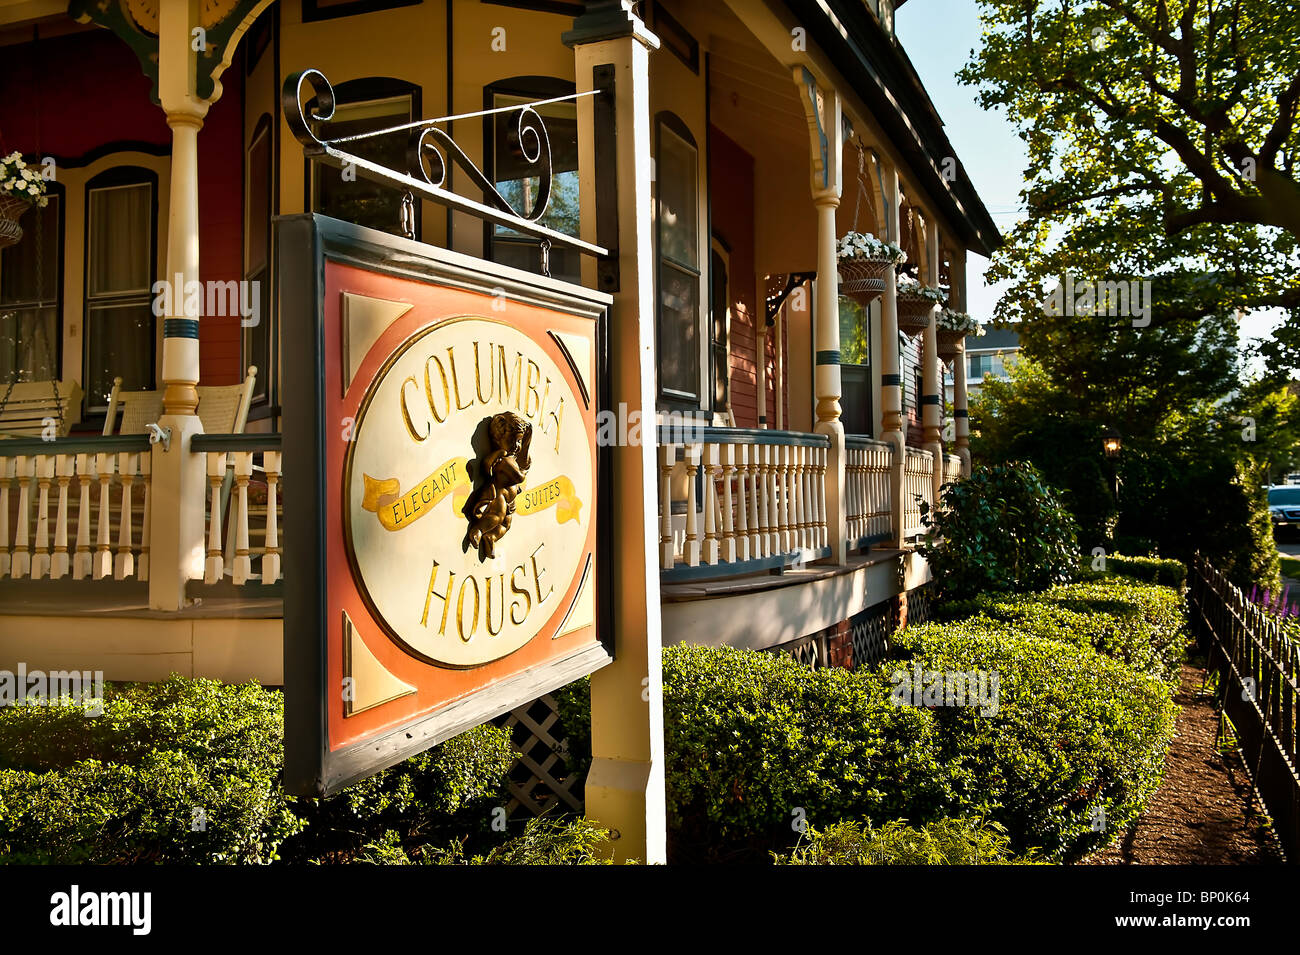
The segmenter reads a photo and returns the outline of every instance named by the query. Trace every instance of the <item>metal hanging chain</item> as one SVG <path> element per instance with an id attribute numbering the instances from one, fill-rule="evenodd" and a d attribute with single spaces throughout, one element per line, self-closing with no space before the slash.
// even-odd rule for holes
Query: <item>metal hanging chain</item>
<path id="1" fill-rule="evenodd" d="M 400 222 L 400 227 L 404 236 L 409 239 L 415 240 L 415 209 L 413 193 L 408 190 L 404 194 L 401 201 Z"/>
<path id="2" fill-rule="evenodd" d="M 858 233 L 859 216 L 862 197 L 865 186 L 864 176 L 865 170 L 865 150 L 860 141 L 856 145 L 858 157 L 858 168 L 857 181 L 858 187 L 856 196 L 853 223 L 853 231 Z"/>
<path id="3" fill-rule="evenodd" d="M 551 278 L 550 265 L 550 259 L 551 243 L 549 239 L 542 239 L 540 243 L 541 261 L 541 272 L 546 278 Z"/>

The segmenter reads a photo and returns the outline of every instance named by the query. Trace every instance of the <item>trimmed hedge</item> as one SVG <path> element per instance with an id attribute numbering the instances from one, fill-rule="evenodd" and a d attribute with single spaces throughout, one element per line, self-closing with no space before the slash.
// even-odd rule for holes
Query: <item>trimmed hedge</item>
<path id="1" fill-rule="evenodd" d="M 1075 859 L 1103 845 L 1139 814 L 1161 780 L 1176 710 L 1169 685 L 1084 647 L 1011 630 L 997 632 L 981 620 L 911 627 L 900 634 L 896 646 L 909 654 L 906 665 L 941 673 L 983 671 L 1000 675 L 997 714 L 984 716 L 974 707 L 938 706 L 927 711 L 934 723 L 935 758 L 946 770 L 954 798 L 945 815 L 977 815 L 1004 826 L 1016 853 L 1038 850 L 1051 859 Z M 899 664 L 884 663 L 875 672 L 882 689 Z M 926 821 L 920 813 L 904 813 L 909 820 Z"/>
<path id="2" fill-rule="evenodd" d="M 457 840 L 442 848 L 431 849 L 414 861 L 402 848 L 400 838 L 396 832 L 387 832 L 382 839 L 368 846 L 362 861 L 374 864 L 393 865 L 406 865 L 414 862 L 437 865 L 608 865 L 613 863 L 604 853 L 609 841 L 609 829 L 584 818 L 557 820 L 533 818 L 527 821 L 522 834 L 484 852 L 473 854 L 466 853 L 466 840 Z"/>
<path id="3" fill-rule="evenodd" d="M 499 783 L 514 758 L 506 732 L 490 725 L 479 727 L 326 800 L 288 798 L 282 790 L 282 695 L 253 683 L 234 685 L 175 677 L 160 683 L 106 685 L 103 716 L 87 717 L 79 708 L 20 706 L 0 708 L 0 860 L 13 863 L 263 863 L 275 861 L 346 861 L 391 830 L 410 849 L 488 830 L 491 807 L 503 803 Z"/>
<path id="4" fill-rule="evenodd" d="M 850 816 L 888 819 L 916 812 L 927 817 L 937 814 L 948 801 L 944 769 L 935 760 L 931 718 L 922 710 L 893 706 L 889 696 L 854 673 L 841 669 L 811 670 L 788 657 L 752 651 L 679 645 L 665 649 L 663 656 L 668 818 L 671 858 L 678 861 L 765 859 L 770 849 L 787 847 L 797 835 L 796 822 L 827 824 Z"/>
<path id="5" fill-rule="evenodd" d="M 963 865 L 1036 864 L 1032 857 L 1014 857 L 1009 839 L 1000 826 L 966 818 L 943 818 L 916 828 L 909 826 L 905 820 L 892 820 L 875 829 L 870 824 L 851 821 L 836 823 L 821 831 L 810 827 L 789 855 L 772 854 L 776 865 Z"/>
<path id="6" fill-rule="evenodd" d="M 1139 580 L 1144 582 L 1168 586 L 1181 590 L 1186 587 L 1187 575 L 1187 566 L 1179 560 L 1153 557 L 1139 557 L 1109 554 L 1104 557 L 1104 572 Z"/>
<path id="7" fill-rule="evenodd" d="M 979 626 L 995 634 L 1009 629 L 1018 633 L 1087 647 L 1176 686 L 1180 678 L 1181 664 L 1189 638 L 1185 626 L 1185 600 L 1178 592 L 1165 587 L 1134 584 L 1109 576 L 1100 580 L 1055 587 L 1041 594 L 1019 595 L 986 595 L 972 600 L 939 604 L 937 616 L 945 620 L 962 620 L 967 627 Z"/>

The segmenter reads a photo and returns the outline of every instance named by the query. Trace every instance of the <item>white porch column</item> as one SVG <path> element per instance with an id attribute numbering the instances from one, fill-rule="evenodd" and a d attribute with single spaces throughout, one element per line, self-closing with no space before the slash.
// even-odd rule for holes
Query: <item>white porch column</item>
<path id="1" fill-rule="evenodd" d="M 173 2 L 159 5 L 158 78 L 159 99 L 173 136 L 170 177 L 167 262 L 164 281 L 171 284 L 170 309 L 165 313 L 162 375 L 164 412 L 159 425 L 171 429 L 170 445 L 154 444 L 152 456 L 150 608 L 173 611 L 184 606 L 186 581 L 204 576 L 204 459 L 189 452 L 191 438 L 203 430 L 196 412 L 198 398 L 196 388 L 200 377 L 198 315 L 185 314 L 185 283 L 199 280 L 199 240 L 198 135 L 210 103 L 195 97 L 196 55 L 192 47 L 192 31 L 199 26 L 199 3 Z"/>
<path id="2" fill-rule="evenodd" d="M 596 89 L 595 70 L 610 65 L 615 86 L 613 127 L 616 137 L 613 153 L 598 160 L 615 165 L 617 180 L 619 286 L 609 318 L 610 401 L 642 416 L 642 442 L 613 448 L 613 513 L 619 524 L 612 536 L 614 662 L 593 674 L 591 682 L 592 762 L 586 784 L 586 812 L 618 833 L 612 848 L 615 860 L 635 858 L 649 864 L 666 862 L 666 841 L 661 659 L 662 646 L 659 581 L 655 407 L 656 366 L 653 282 L 651 164 L 653 154 L 649 102 L 648 58 L 659 43 L 633 11 L 631 0 L 588 0 L 586 13 L 578 17 L 563 41 L 575 51 L 577 92 Z M 591 96 L 577 100 L 580 168 L 597 169 L 595 107 Z M 587 241 L 597 241 L 594 176 L 582 176 L 581 231 Z"/>
<path id="3" fill-rule="evenodd" d="M 954 409 L 955 453 L 962 459 L 962 473 L 965 478 L 971 475 L 971 459 L 969 447 L 969 431 L 967 365 L 964 340 L 959 344 L 957 356 L 954 362 Z M 968 312 L 966 280 L 966 249 L 959 249 L 953 251 L 951 263 L 953 291 L 958 304 L 954 307 L 963 312 Z"/>
<path id="4" fill-rule="evenodd" d="M 812 155 L 812 193 L 817 216 L 817 274 L 814 307 L 815 390 L 815 432 L 827 435 L 830 443 L 826 477 L 825 512 L 832 560 L 839 565 L 846 560 L 845 434 L 841 418 L 841 389 L 838 299 L 838 269 L 836 213 L 842 191 L 842 160 L 843 138 L 841 100 L 837 90 L 821 86 L 806 67 L 799 66 L 792 72 L 808 122 Z"/>
<path id="5" fill-rule="evenodd" d="M 923 393 L 921 397 L 921 409 L 925 448 L 932 453 L 934 465 L 932 485 L 934 504 L 938 504 L 944 468 L 942 437 L 942 380 L 937 349 L 937 323 L 939 305 L 931 309 L 928 325 L 923 337 Z M 926 278 L 927 284 L 937 287 L 939 283 L 939 231 L 937 222 L 926 221 Z"/>
<path id="6" fill-rule="evenodd" d="M 897 266 L 886 271 L 884 292 L 881 299 L 881 357 L 879 364 L 882 415 L 880 439 L 893 445 L 894 451 L 891 473 L 892 547 L 902 547 L 905 507 L 904 492 L 904 471 L 906 456 L 906 444 L 903 429 L 901 380 L 901 364 L 897 315 Z M 897 169 L 877 159 L 882 190 L 887 241 L 897 244 L 900 242 L 900 193 Z"/>
<path id="7" fill-rule="evenodd" d="M 766 347 L 768 332 L 766 319 L 757 323 L 756 334 L 757 408 L 757 425 L 759 429 L 768 429 L 767 404 Z"/>

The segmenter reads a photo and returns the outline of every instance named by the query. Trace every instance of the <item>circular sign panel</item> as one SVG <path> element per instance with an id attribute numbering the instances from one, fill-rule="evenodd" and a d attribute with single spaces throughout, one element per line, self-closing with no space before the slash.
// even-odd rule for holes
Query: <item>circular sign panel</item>
<path id="1" fill-rule="evenodd" d="M 449 320 L 416 333 L 395 351 L 370 387 L 359 410 L 345 468 L 347 545 L 354 572 L 375 616 L 407 651 L 426 661 L 452 667 L 477 667 L 515 652 L 537 636 L 560 608 L 585 555 L 592 497 L 592 457 L 581 409 L 564 373 L 542 347 L 518 329 L 483 317 Z"/>

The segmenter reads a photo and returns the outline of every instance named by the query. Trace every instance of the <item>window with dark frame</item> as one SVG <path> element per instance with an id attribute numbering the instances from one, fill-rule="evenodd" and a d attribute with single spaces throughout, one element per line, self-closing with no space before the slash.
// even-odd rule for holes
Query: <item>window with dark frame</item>
<path id="1" fill-rule="evenodd" d="M 335 85 L 336 107 L 332 119 L 318 126 L 318 136 L 333 139 L 399 126 L 419 118 L 420 102 L 419 88 L 403 81 L 385 78 L 364 78 Z M 396 189 L 369 180 L 357 174 L 355 170 L 339 169 L 307 161 L 313 211 L 396 235 L 401 235 L 401 193 Z M 349 142 L 346 149 L 355 155 L 392 169 L 406 169 L 408 136 L 405 131 Z M 420 238 L 421 202 L 415 202 L 415 235 Z"/>
<path id="2" fill-rule="evenodd" d="M 64 231 L 64 197 L 61 185 L 46 182 L 48 203 L 45 208 L 31 207 L 22 218 L 23 236 L 18 243 L 0 251 L 0 387 L 12 381 L 35 381 L 61 378 L 62 310 L 62 271 Z"/>
<path id="3" fill-rule="evenodd" d="M 258 296 L 258 324 L 241 328 L 242 350 L 241 375 L 250 364 L 258 367 L 252 405 L 266 405 L 276 400 L 277 364 L 273 353 L 277 340 L 272 302 L 273 281 L 271 275 L 272 247 L 271 219 L 273 212 L 273 149 L 272 118 L 265 113 L 258 121 L 246 151 L 245 168 L 244 261 L 243 277 L 249 288 L 249 297 Z"/>
<path id="4" fill-rule="evenodd" d="M 120 167 L 97 175 L 86 186 L 84 386 L 86 412 L 105 412 L 115 376 L 122 378 L 122 390 L 149 390 L 155 387 L 156 330 L 152 288 L 156 272 L 157 175 L 139 167 Z"/>
<path id="5" fill-rule="evenodd" d="M 668 404 L 682 408 L 700 408 L 700 281 L 698 211 L 698 148 L 686 125 L 671 114 L 661 114 L 657 122 L 656 153 L 656 235 L 657 333 L 660 397 Z"/>
<path id="6" fill-rule="evenodd" d="M 576 102 L 568 101 L 535 107 L 546 129 L 551 151 L 552 175 L 550 198 L 546 211 L 538 221 L 543 226 L 576 237 L 580 231 L 580 183 L 578 165 Z M 486 174 L 509 204 L 518 212 L 525 215 L 532 209 L 540 180 L 524 156 L 518 138 L 518 112 L 507 112 L 485 116 L 485 154 L 488 158 Z M 541 240 L 504 226 L 485 222 L 486 257 L 495 262 L 537 273 L 542 273 Z M 574 84 L 549 77 L 520 77 L 495 83 L 485 88 L 484 109 L 498 109 L 573 94 Z M 550 276 L 577 284 L 581 282 L 581 256 L 576 250 L 552 247 L 549 253 Z"/>
<path id="7" fill-rule="evenodd" d="M 711 316 L 710 355 L 710 378 L 712 382 L 712 412 L 717 413 L 725 412 L 730 407 L 729 341 L 730 290 L 727 259 L 717 247 L 711 249 L 709 281 L 710 285 L 710 312 Z M 725 249 L 725 244 L 715 237 L 716 242 Z"/>

